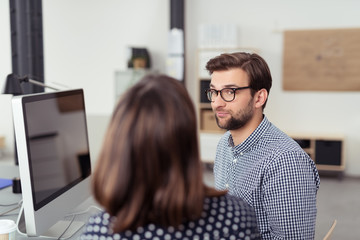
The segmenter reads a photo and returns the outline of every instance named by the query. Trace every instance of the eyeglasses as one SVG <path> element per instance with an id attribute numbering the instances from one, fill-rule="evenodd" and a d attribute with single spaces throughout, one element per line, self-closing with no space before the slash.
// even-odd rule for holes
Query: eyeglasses
<path id="1" fill-rule="evenodd" d="M 235 92 L 238 90 L 247 89 L 251 87 L 249 86 L 245 86 L 247 87 L 231 88 L 224 88 L 220 90 L 212 89 L 211 88 L 206 90 L 205 92 L 209 101 L 214 102 L 215 97 L 217 97 L 220 91 L 220 95 L 223 100 L 227 102 L 230 102 L 234 100 L 235 98 Z"/>

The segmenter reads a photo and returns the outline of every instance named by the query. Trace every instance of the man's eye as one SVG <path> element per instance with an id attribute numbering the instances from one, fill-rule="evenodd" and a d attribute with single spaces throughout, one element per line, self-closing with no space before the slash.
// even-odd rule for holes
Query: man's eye
<path id="1" fill-rule="evenodd" d="M 228 95 L 232 95 L 233 93 L 234 92 L 230 89 L 227 89 L 223 92 Z"/>

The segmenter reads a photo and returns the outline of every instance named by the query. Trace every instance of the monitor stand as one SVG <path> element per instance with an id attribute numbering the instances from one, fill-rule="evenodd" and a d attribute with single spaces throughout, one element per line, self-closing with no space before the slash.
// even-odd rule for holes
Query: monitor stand
<path id="1" fill-rule="evenodd" d="M 64 220 L 60 220 L 44 233 L 39 237 L 42 237 L 58 239 L 68 239 L 74 235 L 77 232 L 84 226 L 84 222 L 78 221 Z M 26 229 L 26 225 L 24 215 L 24 210 L 22 205 L 17 221 L 17 224 L 19 233 L 27 236 Z"/>

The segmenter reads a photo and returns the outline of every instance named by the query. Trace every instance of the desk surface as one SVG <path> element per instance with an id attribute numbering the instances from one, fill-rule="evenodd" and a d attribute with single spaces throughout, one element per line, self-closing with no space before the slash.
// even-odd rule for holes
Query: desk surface
<path id="1" fill-rule="evenodd" d="M 14 194 L 12 191 L 12 187 L 8 187 L 6 188 L 0 189 L 0 219 L 8 219 L 12 220 L 16 222 L 19 214 L 20 208 L 14 210 L 3 216 L 1 214 L 7 211 L 16 207 L 16 204 L 20 202 L 22 198 L 21 194 Z M 97 205 L 94 201 L 92 197 L 90 197 L 83 203 L 74 209 L 73 213 L 81 213 L 76 215 L 75 220 L 77 221 L 81 221 L 86 223 L 89 217 L 99 211 Z M 9 160 L 0 159 L 0 178 L 6 178 L 11 179 L 15 177 L 19 177 L 19 171 L 18 166 L 14 165 L 13 161 Z M 75 234 L 69 239 L 78 239 L 82 232 L 80 229 L 76 234 Z M 17 232 L 15 238 L 20 240 L 29 238 L 23 236 Z M 45 239 L 40 237 L 38 238 L 30 238 L 32 239 Z M 72 215 L 68 217 L 71 219 Z"/>

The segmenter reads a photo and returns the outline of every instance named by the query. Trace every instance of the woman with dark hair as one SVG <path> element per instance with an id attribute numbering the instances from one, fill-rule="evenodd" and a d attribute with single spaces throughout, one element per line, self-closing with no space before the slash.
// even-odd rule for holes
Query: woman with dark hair
<path id="1" fill-rule="evenodd" d="M 95 199 L 104 208 L 104 212 L 90 218 L 81 239 L 91 239 L 104 236 L 113 239 L 259 239 L 256 218 L 253 209 L 241 199 L 227 195 L 225 191 L 218 191 L 203 184 L 202 164 L 199 157 L 196 115 L 195 110 L 190 97 L 184 86 L 176 80 L 165 75 L 155 76 L 149 75 L 128 90 L 119 101 L 110 122 L 93 176 L 93 190 Z"/>

